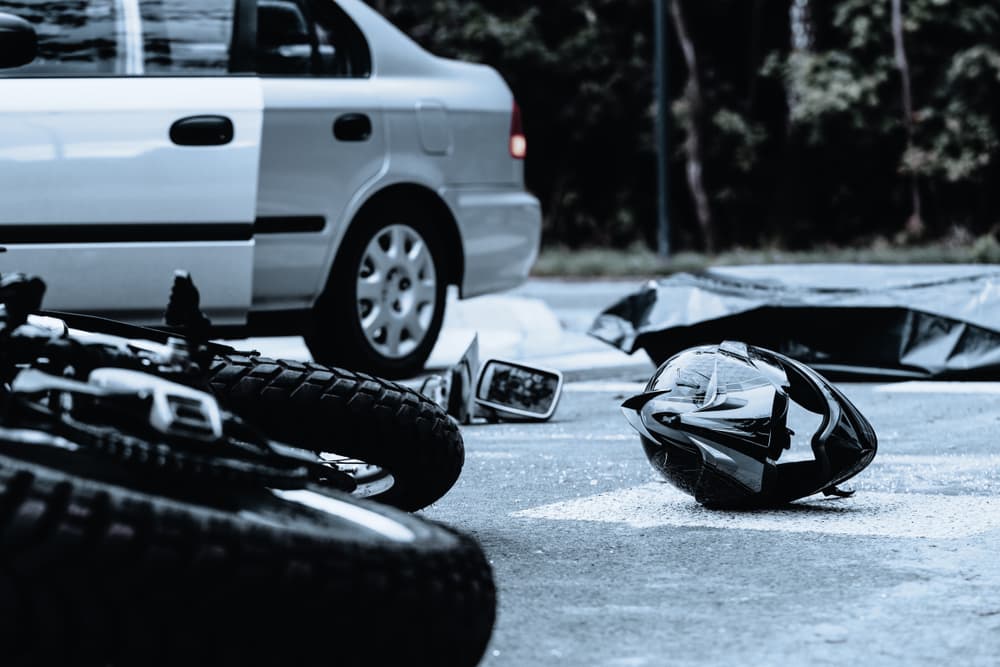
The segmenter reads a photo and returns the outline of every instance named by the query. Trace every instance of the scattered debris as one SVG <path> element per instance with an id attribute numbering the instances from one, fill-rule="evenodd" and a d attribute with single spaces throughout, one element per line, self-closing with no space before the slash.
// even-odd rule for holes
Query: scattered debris
<path id="1" fill-rule="evenodd" d="M 474 336 L 472 342 L 458 362 L 443 375 L 432 375 L 423 382 L 421 391 L 433 399 L 461 424 L 469 424 L 478 418 L 493 423 L 503 420 L 530 421 L 545 421 L 552 417 L 556 410 L 563 389 L 563 377 L 560 371 L 531 366 L 523 363 L 491 358 L 479 364 L 478 336 Z"/>
<path id="2" fill-rule="evenodd" d="M 908 267 L 815 265 L 808 266 L 767 267 L 766 279 L 753 277 L 763 271 L 709 271 L 703 274 L 678 274 L 649 283 L 600 314 L 588 333 L 630 354 L 643 348 L 657 365 L 676 353 L 691 346 L 733 338 L 780 352 L 814 367 L 829 377 L 844 379 L 923 379 L 1000 380 L 1000 269 L 979 267 Z"/>

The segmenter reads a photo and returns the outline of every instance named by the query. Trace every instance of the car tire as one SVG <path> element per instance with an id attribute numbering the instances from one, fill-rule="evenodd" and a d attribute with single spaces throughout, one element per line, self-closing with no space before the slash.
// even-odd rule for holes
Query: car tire
<path id="1" fill-rule="evenodd" d="M 304 338 L 316 361 L 393 379 L 412 377 L 421 371 L 436 342 L 443 320 L 448 272 L 442 240 L 431 216 L 418 209 L 406 209 L 397 205 L 378 205 L 363 213 L 348 232 L 337 258 L 326 289 L 314 308 L 314 327 Z"/>

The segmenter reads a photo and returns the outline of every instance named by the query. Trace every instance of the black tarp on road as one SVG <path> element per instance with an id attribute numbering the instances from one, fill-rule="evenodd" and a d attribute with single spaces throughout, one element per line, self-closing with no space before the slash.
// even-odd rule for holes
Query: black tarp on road
<path id="1" fill-rule="evenodd" d="M 957 379 L 1000 380 L 1000 267 L 967 265 L 899 266 L 869 265 L 770 265 L 714 269 L 701 274 L 678 274 L 645 284 L 634 294 L 609 307 L 595 321 L 588 333 L 629 353 L 643 348 L 657 365 L 688 346 L 737 340 L 782 352 L 837 378 Z"/>

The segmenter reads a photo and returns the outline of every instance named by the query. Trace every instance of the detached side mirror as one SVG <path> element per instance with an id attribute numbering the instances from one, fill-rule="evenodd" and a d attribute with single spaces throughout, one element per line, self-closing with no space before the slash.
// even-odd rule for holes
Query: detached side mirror
<path id="1" fill-rule="evenodd" d="M 478 417 L 493 423 L 502 419 L 525 421 L 543 421 L 549 419 L 556 411 L 563 387 L 563 375 L 558 371 L 497 359 L 488 359 L 481 367 L 478 361 L 479 355 L 478 336 L 475 336 L 459 362 L 449 369 L 446 375 L 432 375 L 426 378 L 420 390 L 434 401 L 461 424 L 470 424 Z"/>
<path id="2" fill-rule="evenodd" d="M 475 394 L 475 401 L 478 407 L 494 411 L 501 417 L 531 420 L 547 420 L 555 413 L 562 391 L 563 377 L 559 371 L 539 368 L 502 360 L 490 359 L 483 364 L 477 380 Z"/>
<path id="3" fill-rule="evenodd" d="M 37 35 L 31 23 L 14 15 L 0 12 L 0 68 L 10 68 L 19 67 L 30 63 L 36 58 L 38 49 Z"/>

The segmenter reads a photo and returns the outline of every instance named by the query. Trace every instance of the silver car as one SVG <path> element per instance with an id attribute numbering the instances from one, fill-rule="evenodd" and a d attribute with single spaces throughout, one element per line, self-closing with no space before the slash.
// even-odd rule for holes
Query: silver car
<path id="1" fill-rule="evenodd" d="M 104 314 L 142 323 L 158 323 L 173 269 L 189 270 L 202 292 L 202 307 L 225 333 L 303 334 L 315 358 L 392 377 L 418 372 L 429 354 L 442 324 L 446 285 L 457 285 L 463 298 L 507 288 L 524 281 L 538 253 L 541 214 L 538 200 L 524 190 L 523 163 L 526 147 L 516 103 L 504 80 L 490 67 L 442 59 L 427 53 L 360 0 L 0 0 L 0 246 L 0 271 L 25 271 L 47 279 L 49 308 Z"/>

